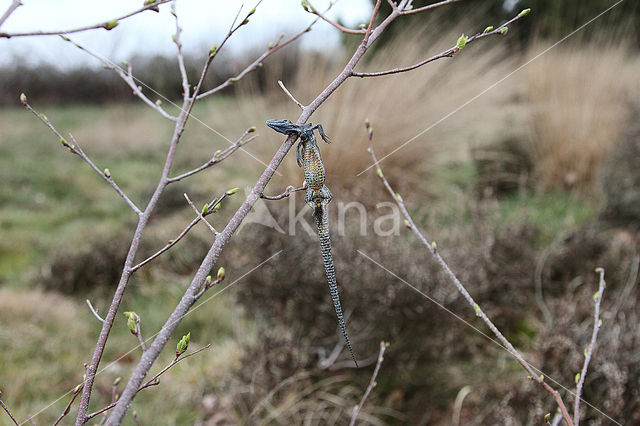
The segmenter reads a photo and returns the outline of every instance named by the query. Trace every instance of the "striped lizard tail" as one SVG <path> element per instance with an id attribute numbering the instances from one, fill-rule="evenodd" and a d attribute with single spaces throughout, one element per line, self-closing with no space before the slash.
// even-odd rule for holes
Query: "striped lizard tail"
<path id="1" fill-rule="evenodd" d="M 317 225 L 323 261 L 331 295 L 341 331 L 345 340 L 346 344 L 354 362 L 358 366 L 351 344 L 349 337 L 347 333 L 340 302 L 332 254 L 328 223 L 328 215 L 326 206 L 319 206 L 314 209 L 313 215 Z"/>

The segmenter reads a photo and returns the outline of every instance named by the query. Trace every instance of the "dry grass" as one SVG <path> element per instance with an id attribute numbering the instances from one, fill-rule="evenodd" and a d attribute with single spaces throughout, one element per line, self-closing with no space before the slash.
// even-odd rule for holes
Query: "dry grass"
<path id="1" fill-rule="evenodd" d="M 543 188 L 571 188 L 588 189 L 593 186 L 603 160 L 619 138 L 628 114 L 628 102 L 638 95 L 637 75 L 640 70 L 640 64 L 635 56 L 629 55 L 630 50 L 626 43 L 610 41 L 606 43 L 593 42 L 587 46 L 558 46 L 526 67 L 527 76 L 526 95 L 532 106 L 531 139 L 528 149 L 533 160 L 536 177 Z M 540 42 L 531 47 L 529 56 L 533 57 L 545 47 Z"/>

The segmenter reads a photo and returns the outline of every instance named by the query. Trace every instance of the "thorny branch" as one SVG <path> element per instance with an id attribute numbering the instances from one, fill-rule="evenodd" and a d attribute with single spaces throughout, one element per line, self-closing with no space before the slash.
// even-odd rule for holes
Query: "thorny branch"
<path id="1" fill-rule="evenodd" d="M 449 266 L 439 253 L 435 242 L 429 243 L 428 239 L 422 233 L 415 224 L 405 205 L 401 196 L 395 192 L 384 175 L 377 158 L 373 149 L 373 130 L 368 121 L 364 122 L 368 133 L 369 145 L 369 151 L 376 168 L 376 172 L 382 181 L 385 187 L 392 197 L 405 218 L 405 224 L 419 239 L 425 246 L 443 270 L 445 274 L 468 303 L 474 310 L 476 315 L 483 321 L 512 356 L 520 363 L 530 376 L 530 378 L 538 383 L 548 392 L 553 396 L 568 426 L 573 426 L 573 422 L 564 402 L 558 391 L 552 388 L 549 384 L 545 382 L 543 375 L 538 375 L 529 364 L 508 340 L 504 336 L 493 323 L 481 308 L 474 300 L 464 286 L 452 271 Z"/>
<path id="2" fill-rule="evenodd" d="M 487 30 L 493 27 L 489 27 L 482 32 L 476 33 L 476 34 L 465 39 L 461 48 L 458 44 L 438 54 L 410 66 L 392 69 L 376 72 L 353 72 L 350 76 L 363 78 L 366 77 L 375 77 L 406 72 L 416 69 L 424 65 L 442 58 L 455 56 L 465 46 L 479 39 L 493 35 L 505 35 L 509 25 L 527 15 L 526 8 L 525 11 L 521 12 L 513 18 L 494 29 Z"/>
<path id="3" fill-rule="evenodd" d="M 0 390 L 0 405 L 11 419 L 14 423 L 15 425 L 20 426 L 8 408 L 2 400 L 2 393 Z"/>
<path id="4" fill-rule="evenodd" d="M 369 395 L 373 389 L 376 385 L 376 379 L 384 359 L 384 353 L 389 344 L 390 343 L 382 342 L 380 344 L 380 349 L 376 365 L 368 386 L 359 404 L 355 407 L 350 421 L 349 426 L 354 426 L 357 418 Z"/>
<path id="5" fill-rule="evenodd" d="M 577 378 L 574 411 L 574 425 L 578 426 L 580 419 L 580 395 L 581 395 L 588 367 L 592 357 L 596 344 L 599 329 L 601 328 L 602 322 L 600 318 L 600 308 L 603 295 L 606 286 L 605 277 L 605 269 L 600 267 L 595 269 L 599 276 L 599 284 L 598 291 L 593 295 L 594 305 L 594 324 L 591 339 L 584 353 L 585 357 L 584 363 L 582 369 Z"/>
<path id="6" fill-rule="evenodd" d="M 63 30 L 49 31 L 38 31 L 18 33 L 4 33 L 0 32 L 0 38 L 5 38 L 29 36 L 36 36 L 55 35 L 75 33 L 94 29 L 103 28 L 107 30 L 110 30 L 114 28 L 123 20 L 138 14 L 147 10 L 152 10 L 157 11 L 158 6 L 173 0 L 157 0 L 155 1 L 145 1 L 143 7 L 124 15 L 107 21 L 92 25 L 76 28 Z M 3 19 L 7 19 L 4 15 Z"/>
<path id="7" fill-rule="evenodd" d="M 59 139 L 62 145 L 67 148 L 70 152 L 79 156 L 84 161 L 99 175 L 118 193 L 139 217 L 142 213 L 140 210 L 126 195 L 114 181 L 108 168 L 102 171 L 95 165 L 83 151 L 72 136 L 73 143 L 69 143 L 53 125 L 47 117 L 43 114 L 38 113 L 28 102 L 26 97 L 23 93 L 20 98 L 22 104 L 53 132 Z"/>
<path id="8" fill-rule="evenodd" d="M 208 344 L 203 347 L 184 356 L 177 355 L 173 360 L 151 379 L 150 379 L 138 388 L 136 393 L 141 391 L 149 387 L 155 386 L 159 384 L 159 377 L 172 367 L 178 363 L 183 360 L 199 353 L 211 347 L 211 344 Z M 87 420 L 88 420 L 98 415 L 111 409 L 116 406 L 117 402 L 117 400 L 106 406 L 101 409 L 87 415 Z"/>
<path id="9" fill-rule="evenodd" d="M 283 193 L 278 195 L 272 196 L 268 196 L 264 194 L 261 194 L 260 197 L 267 200 L 279 200 L 290 196 L 291 193 L 306 190 L 308 187 L 308 183 L 307 185 L 306 180 L 301 187 L 297 188 L 296 188 L 292 186 L 288 186 Z"/>

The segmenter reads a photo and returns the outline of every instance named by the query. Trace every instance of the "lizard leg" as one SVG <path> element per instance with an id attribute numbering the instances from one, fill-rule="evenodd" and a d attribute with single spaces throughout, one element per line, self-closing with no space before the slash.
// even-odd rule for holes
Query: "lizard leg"
<path id="1" fill-rule="evenodd" d="M 321 136 L 324 141 L 329 144 L 331 142 L 327 135 L 325 133 L 321 124 L 318 124 L 314 126 L 314 129 L 317 129 Z"/>

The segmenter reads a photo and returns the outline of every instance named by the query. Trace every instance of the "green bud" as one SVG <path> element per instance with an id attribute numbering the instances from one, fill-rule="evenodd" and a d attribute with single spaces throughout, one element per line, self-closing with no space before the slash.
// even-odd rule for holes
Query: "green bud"
<path id="1" fill-rule="evenodd" d="M 108 178 L 112 177 L 111 176 L 110 170 L 107 168 L 105 168 L 103 172 L 104 176 Z"/>
<path id="2" fill-rule="evenodd" d="M 224 267 L 220 267 L 218 270 L 217 275 L 217 280 L 221 281 L 224 280 L 225 276 L 225 271 Z"/>
<path id="3" fill-rule="evenodd" d="M 464 48 L 468 40 L 468 37 L 464 35 L 464 32 L 458 39 L 456 44 L 458 48 L 462 49 L 463 48 Z"/>
<path id="4" fill-rule="evenodd" d="M 249 23 L 250 22 L 248 18 L 244 20 L 241 25 L 245 25 Z"/>
<path id="5" fill-rule="evenodd" d="M 214 208 L 214 210 L 219 210 L 221 207 L 221 203 L 218 203 Z"/>
<path id="6" fill-rule="evenodd" d="M 168 241 L 169 244 L 173 244 L 175 240 L 173 239 L 169 240 Z"/>
<path id="7" fill-rule="evenodd" d="M 398 200 L 402 202 L 403 200 L 400 194 L 398 193 L 396 193 L 395 196 L 397 199 Z"/>
<path id="8" fill-rule="evenodd" d="M 254 126 L 252 126 L 252 127 L 248 129 L 247 133 L 252 133 L 256 131 L 258 129 Z"/>
<path id="9" fill-rule="evenodd" d="M 601 319 L 598 321 L 598 325 L 597 325 L 599 329 L 601 327 L 603 323 Z"/>
<path id="10" fill-rule="evenodd" d="M 249 13 L 248 16 L 249 16 L 253 15 L 256 11 L 256 10 L 255 6 Z"/>
<path id="11" fill-rule="evenodd" d="M 60 35 L 60 38 L 65 41 L 67 42 L 71 42 L 70 41 L 69 37 L 68 37 L 64 35 Z"/>
<path id="12" fill-rule="evenodd" d="M 159 106 L 162 105 L 162 100 L 158 99 L 159 100 L 156 100 L 155 104 Z"/>
<path id="13" fill-rule="evenodd" d="M 217 51 L 217 45 L 213 45 L 210 50 L 209 52 L 209 56 L 212 57 L 216 55 Z"/>
<path id="14" fill-rule="evenodd" d="M 220 154 L 221 152 L 221 150 L 217 150 L 214 154 L 216 156 Z"/>
<path id="15" fill-rule="evenodd" d="M 437 245 L 435 241 L 434 240 L 431 244 L 431 246 L 434 252 L 437 252 Z"/>
<path id="16" fill-rule="evenodd" d="M 202 214 L 206 214 L 209 210 L 209 206 L 208 203 L 205 203 L 201 211 Z"/>
<path id="17" fill-rule="evenodd" d="M 206 278 L 205 283 L 207 286 L 211 285 L 212 281 L 212 276 L 210 275 L 209 274 Z"/>
<path id="18" fill-rule="evenodd" d="M 406 219 L 405 218 L 404 223 L 405 227 L 410 228 L 411 228 L 411 226 L 410 222 Z"/>
<path id="19" fill-rule="evenodd" d="M 530 7 L 521 11 L 518 16 L 521 18 L 527 16 L 531 11 Z"/>
<path id="20" fill-rule="evenodd" d="M 80 384 L 79 384 L 75 387 L 74 392 L 74 393 L 78 393 L 82 387 L 84 385 Z"/>
<path id="21" fill-rule="evenodd" d="M 185 352 L 187 350 L 190 340 L 190 331 L 188 334 L 183 336 L 177 344 L 176 349 L 176 356 L 178 356 Z"/>
<path id="22" fill-rule="evenodd" d="M 544 421 L 548 423 L 550 421 L 551 417 L 551 413 L 546 413 L 544 417 Z"/>
<path id="23" fill-rule="evenodd" d="M 270 49 L 274 47 L 274 43 L 272 42 L 271 41 L 268 45 L 269 50 Z"/>
<path id="24" fill-rule="evenodd" d="M 237 188 L 233 188 L 227 191 L 226 190 L 226 195 L 233 195 L 239 191 L 239 188 L 235 187 Z"/>
<path id="25" fill-rule="evenodd" d="M 604 270 L 602 267 L 599 267 L 595 268 L 595 272 L 597 273 L 601 273 L 605 271 Z"/>
<path id="26" fill-rule="evenodd" d="M 21 93 L 20 98 L 21 103 L 24 105 L 28 104 L 27 103 L 27 98 L 25 94 L 23 93 Z"/>
<path id="27" fill-rule="evenodd" d="M 60 141 L 60 143 L 64 145 L 65 146 L 69 145 L 68 144 L 67 141 L 63 138 L 61 138 Z"/>
<path id="28" fill-rule="evenodd" d="M 580 373 L 576 373 L 576 376 L 575 374 L 574 380 L 576 384 L 580 381 L 580 377 L 581 377 Z"/>
<path id="29" fill-rule="evenodd" d="M 130 318 L 127 321 L 127 325 L 131 332 L 135 334 L 136 332 L 137 327 L 136 322 L 134 319 Z"/>
<path id="30" fill-rule="evenodd" d="M 474 304 L 474 310 L 476 314 L 476 316 L 480 317 L 481 315 L 481 311 L 482 313 L 481 309 L 478 304 Z"/>
<path id="31" fill-rule="evenodd" d="M 583 350 L 584 357 L 586 358 L 588 354 L 588 352 L 586 348 Z"/>
<path id="32" fill-rule="evenodd" d="M 494 30 L 494 27 L 493 26 L 489 26 L 484 29 L 483 33 L 488 33 Z"/>
<path id="33" fill-rule="evenodd" d="M 506 35 L 508 31 L 508 27 L 504 27 L 500 29 L 500 34 L 502 35 Z"/>
<path id="34" fill-rule="evenodd" d="M 120 382 L 121 381 L 121 377 L 118 377 L 114 380 L 113 385 L 113 386 L 117 386 Z"/>
<path id="35" fill-rule="evenodd" d="M 117 20 L 113 20 L 106 23 L 105 23 L 103 27 L 107 30 L 111 30 L 120 24 L 119 23 Z"/>
<path id="36" fill-rule="evenodd" d="M 538 382 L 541 383 L 544 381 L 544 375 L 541 374 L 537 379 Z"/>
<path id="37" fill-rule="evenodd" d="M 49 121 L 47 117 L 44 113 L 40 113 L 40 117 L 43 118 L 41 119 L 48 122 Z"/>
<path id="38" fill-rule="evenodd" d="M 228 80 L 233 83 L 238 81 L 238 78 L 237 77 L 233 77 Z"/>
<path id="39" fill-rule="evenodd" d="M 143 5 L 146 6 L 150 5 L 156 2 L 156 0 L 145 0 Z"/>
<path id="40" fill-rule="evenodd" d="M 261 62 L 260 61 L 257 65 L 257 67 L 261 68 L 262 66 L 263 68 L 263 63 Z"/>
<path id="41" fill-rule="evenodd" d="M 376 172 L 378 175 L 378 176 L 382 178 L 383 177 L 382 170 L 379 168 L 377 168 Z"/>
<path id="42" fill-rule="evenodd" d="M 311 10 L 307 1 L 305 0 L 301 0 L 301 5 L 304 10 L 308 12 L 311 12 Z"/>
<path id="43" fill-rule="evenodd" d="M 121 62 L 123 66 L 128 67 L 129 65 L 129 64 L 126 60 Z"/>
<path id="44" fill-rule="evenodd" d="M 593 298 L 594 302 L 598 302 L 600 298 L 600 291 L 596 291 L 593 296 Z"/>

